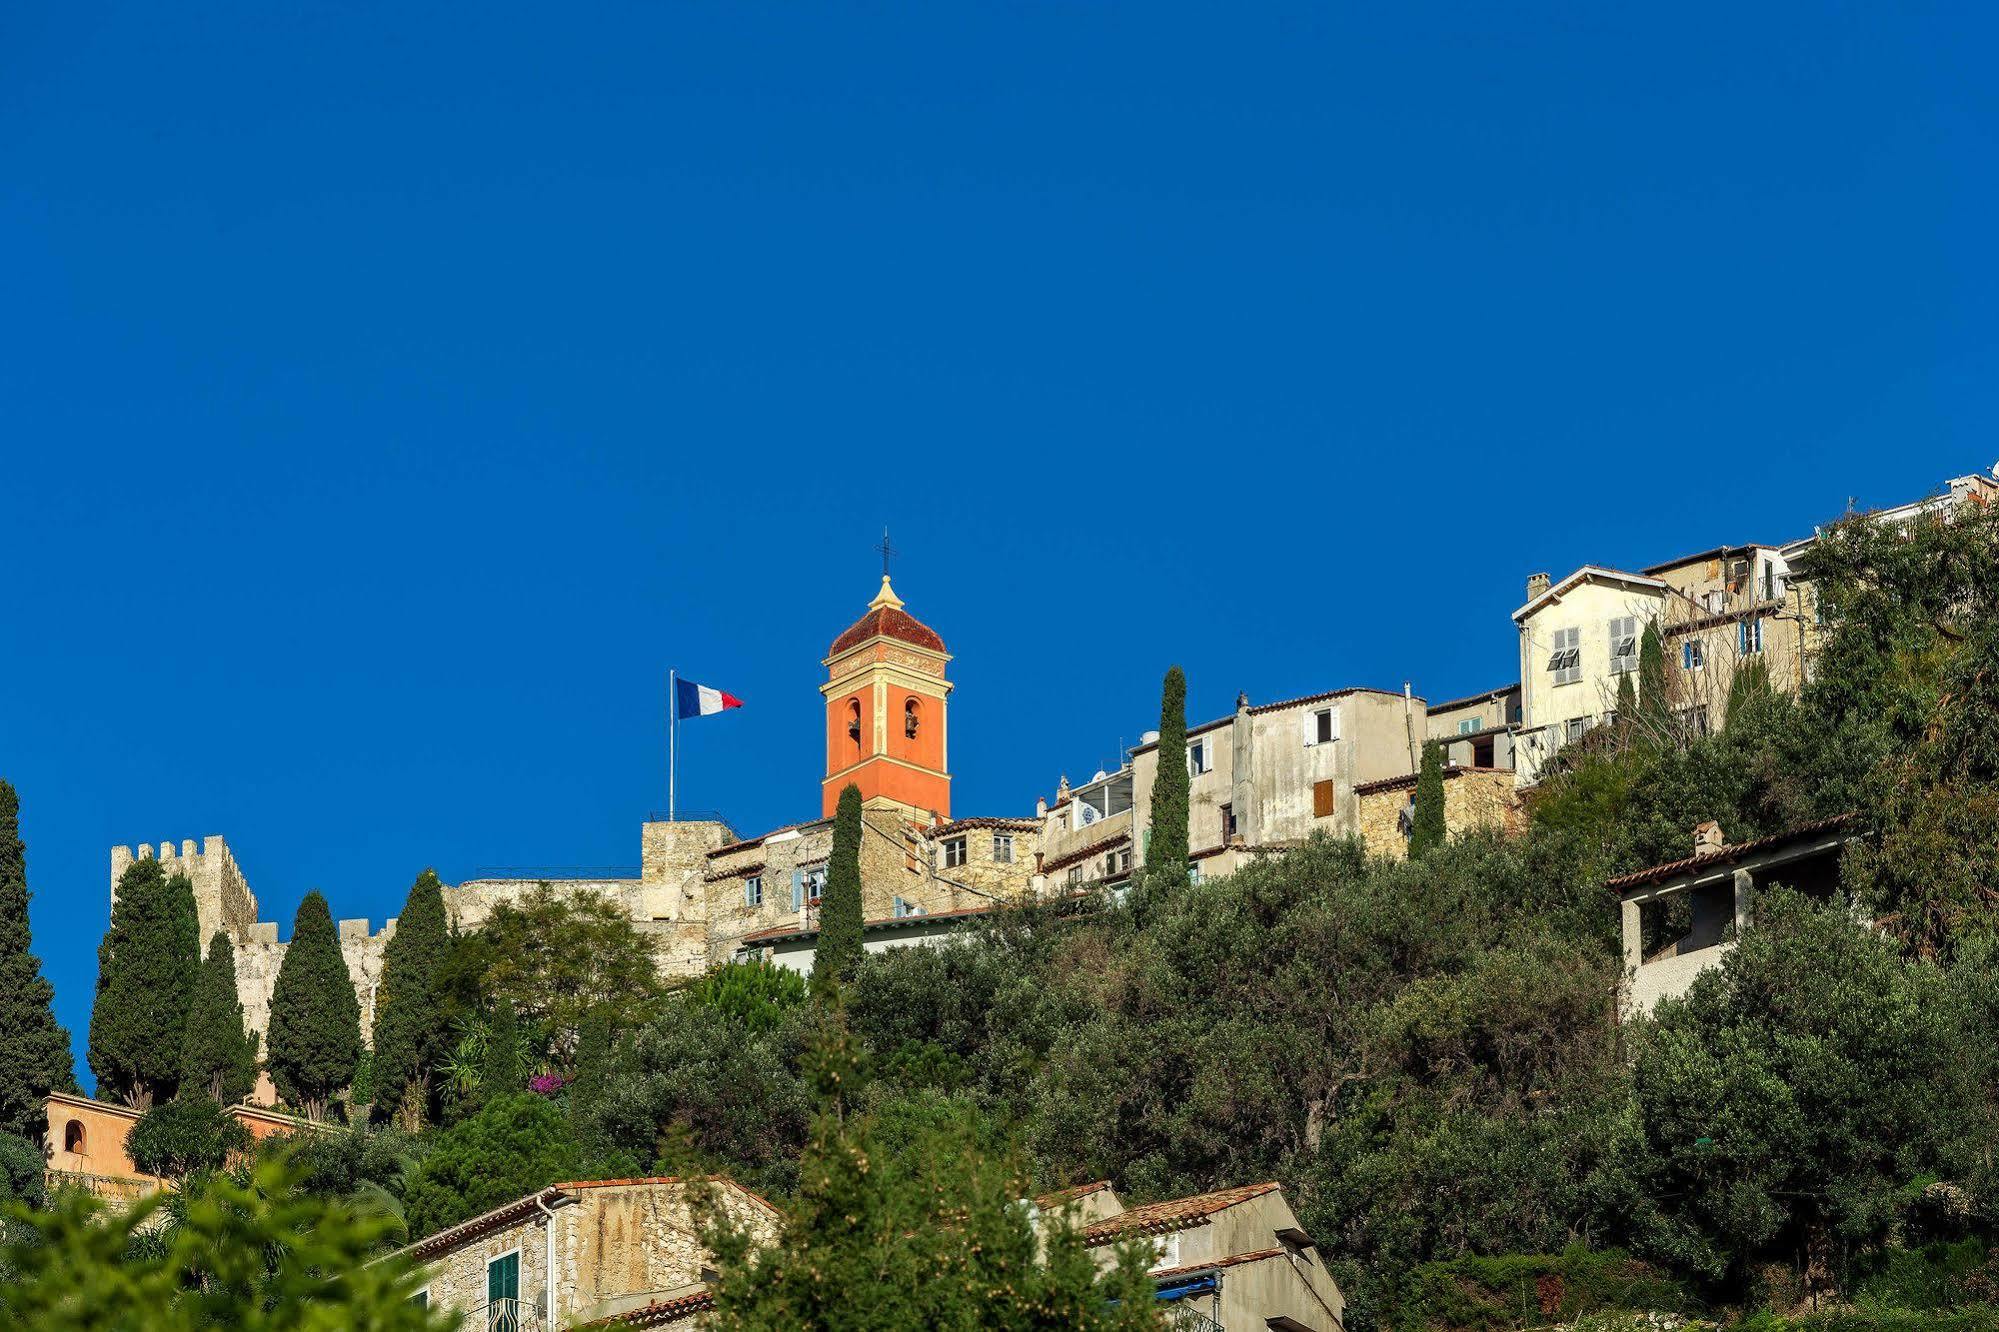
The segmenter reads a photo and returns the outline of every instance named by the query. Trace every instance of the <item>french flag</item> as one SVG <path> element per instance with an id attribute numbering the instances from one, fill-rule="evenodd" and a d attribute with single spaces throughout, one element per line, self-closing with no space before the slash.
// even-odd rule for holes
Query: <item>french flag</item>
<path id="1" fill-rule="evenodd" d="M 731 709 L 743 706 L 742 700 L 725 692 L 682 679 L 676 681 L 676 715 L 679 719 L 716 714 Z"/>

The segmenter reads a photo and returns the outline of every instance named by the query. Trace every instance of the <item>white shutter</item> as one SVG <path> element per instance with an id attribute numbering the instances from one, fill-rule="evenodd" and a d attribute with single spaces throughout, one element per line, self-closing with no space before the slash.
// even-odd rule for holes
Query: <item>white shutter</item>
<path id="1" fill-rule="evenodd" d="M 1317 713 L 1308 711 L 1303 717 L 1303 744 L 1309 747 L 1317 744 Z"/>

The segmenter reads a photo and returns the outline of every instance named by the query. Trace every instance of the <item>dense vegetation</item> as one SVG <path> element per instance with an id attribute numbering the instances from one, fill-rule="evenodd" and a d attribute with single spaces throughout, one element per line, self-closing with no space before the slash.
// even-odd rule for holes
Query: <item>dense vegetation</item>
<path id="1" fill-rule="evenodd" d="M 1650 632 L 1616 721 L 1569 747 L 1538 791 L 1523 835 L 1436 836 L 1441 778 L 1426 755 L 1419 859 L 1371 862 L 1354 842 L 1321 840 L 1214 881 L 1151 873 L 1125 899 L 1007 911 L 952 945 L 842 958 L 815 987 L 767 966 L 734 966 L 674 989 L 653 977 L 644 940 L 609 909 L 543 892 L 502 910 L 484 932 L 411 948 L 384 993 L 374 1115 L 295 1147 L 302 1188 L 383 1220 L 378 1241 L 414 1237 L 555 1180 L 596 1174 L 726 1172 L 781 1203 L 790 1264 L 722 1236 L 724 1326 L 796 1326 L 866 1287 L 909 1325 L 965 1325 L 983 1290 L 1014 1291 L 1024 1326 L 1087 1324 L 1128 1271 L 1095 1283 L 1061 1244 L 1039 1269 L 1009 1198 L 1106 1177 L 1134 1202 L 1276 1177 L 1337 1270 L 1355 1329 L 1619 1326 L 1620 1309 L 1680 1311 L 1760 1328 L 1999 1327 L 1999 1183 L 1991 1153 L 1999 1113 L 1999 512 L 1945 524 L 1835 524 L 1808 558 L 1822 608 L 1812 681 L 1798 699 L 1775 693 L 1755 663 L 1737 673 L 1717 735 L 1684 723 L 1669 705 L 1668 657 Z M 1616 1021 L 1621 959 L 1609 874 L 1686 855 L 1692 827 L 1711 818 L 1735 841 L 1850 812 L 1858 832 L 1831 898 L 1771 888 L 1728 961 L 1645 1022 Z M 1163 687 L 1161 732 L 1184 731 L 1184 683 L 1173 671 Z M 1161 781 L 1154 814 L 1185 819 L 1185 788 Z M 937 1245 L 935 1219 L 947 1213 L 977 1245 Z M 212 1176 L 198 1142 L 175 1163 Z"/>

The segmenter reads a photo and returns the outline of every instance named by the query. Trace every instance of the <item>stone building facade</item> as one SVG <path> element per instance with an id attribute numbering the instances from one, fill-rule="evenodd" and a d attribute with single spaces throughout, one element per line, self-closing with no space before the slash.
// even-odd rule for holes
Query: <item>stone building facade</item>
<path id="1" fill-rule="evenodd" d="M 1485 829 L 1509 833 L 1524 829 L 1525 819 L 1512 770 L 1451 765 L 1443 769 L 1445 824 L 1448 837 Z M 1417 775 L 1407 775 L 1364 784 L 1355 789 L 1359 804 L 1360 837 L 1368 855 L 1396 860 L 1407 859 Z"/>
<path id="2" fill-rule="evenodd" d="M 724 1177 L 652 1178 L 568 1182 L 553 1185 L 428 1237 L 400 1252 L 421 1265 L 422 1299 L 429 1307 L 462 1313 L 467 1327 L 564 1328 L 608 1318 L 642 1319 L 649 1325 L 679 1322 L 698 1327 L 708 1307 L 713 1260 L 702 1241 L 704 1217 L 714 1216 L 766 1245 L 775 1241 L 780 1217 L 768 1202 Z"/>
<path id="3" fill-rule="evenodd" d="M 1351 687 L 1258 706 L 1241 694 L 1234 714 L 1188 728 L 1186 750 L 1179 758 L 1189 769 L 1189 851 L 1195 873 L 1207 878 L 1225 875 L 1250 859 L 1295 847 L 1319 831 L 1339 838 L 1360 833 L 1358 785 L 1415 772 L 1428 726 L 1424 701 L 1410 693 Z M 1042 893 L 1059 893 L 1101 882 L 1115 883 L 1146 862 L 1151 800 L 1161 758 L 1157 734 L 1148 732 L 1117 774 L 1100 773 L 1080 788 L 1059 784 L 1056 801 L 1042 809 Z"/>

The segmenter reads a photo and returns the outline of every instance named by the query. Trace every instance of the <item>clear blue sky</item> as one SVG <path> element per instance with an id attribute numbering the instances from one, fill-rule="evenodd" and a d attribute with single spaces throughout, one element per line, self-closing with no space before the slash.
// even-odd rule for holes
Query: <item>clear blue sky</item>
<path id="1" fill-rule="evenodd" d="M 1530 570 L 1649 562 L 1726 541 L 1789 539 L 1847 504 L 1901 501 L 1999 458 L 1997 18 L 1990 6 L 1635 6 L 723 5 L 401 8 L 284 2 L 224 7 L 11 5 L 0 16 L 0 767 L 22 792 L 38 946 L 81 1050 L 114 843 L 227 834 L 274 920 L 318 886 L 342 916 L 387 917 L 425 864 L 454 881 L 487 864 L 631 864 L 644 812 L 663 803 L 662 679 L 669 664 L 748 699 L 747 710 L 684 727 L 683 803 L 722 809 L 746 833 L 817 812 L 820 655 L 872 595 L 883 523 L 903 550 L 896 586 L 957 654 L 951 735 L 958 812 L 1022 812 L 1063 773 L 1085 776 L 1153 720 L 1161 668 L 1186 664 L 1193 714 L 1356 682 L 1453 696 L 1514 678 L 1509 613 Z"/>

